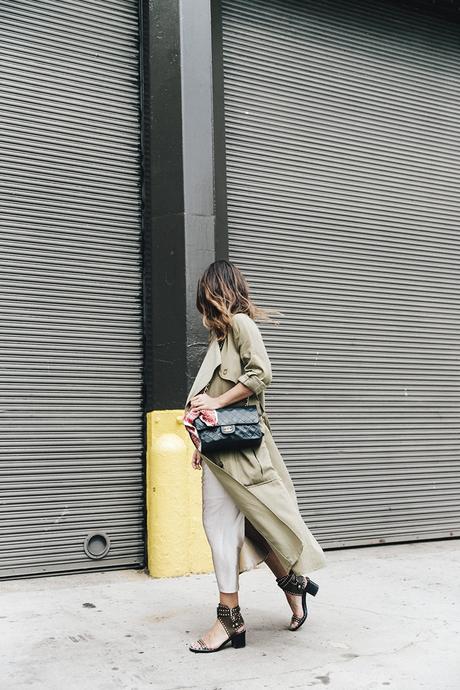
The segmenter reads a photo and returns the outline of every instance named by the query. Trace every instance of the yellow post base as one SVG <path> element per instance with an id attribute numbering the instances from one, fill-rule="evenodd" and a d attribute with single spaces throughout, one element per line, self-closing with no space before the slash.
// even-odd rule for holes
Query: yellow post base
<path id="1" fill-rule="evenodd" d="M 150 411 L 147 415 L 147 466 L 146 471 L 148 572 L 153 577 L 181 576 L 187 574 L 212 572 L 213 566 L 211 553 L 202 524 L 201 471 L 192 469 L 191 462 L 194 447 L 182 422 L 183 410 Z"/>

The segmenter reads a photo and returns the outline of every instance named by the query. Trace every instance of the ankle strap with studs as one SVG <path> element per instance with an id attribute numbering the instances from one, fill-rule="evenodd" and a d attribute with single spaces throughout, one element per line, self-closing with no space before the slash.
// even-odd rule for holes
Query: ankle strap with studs
<path id="1" fill-rule="evenodd" d="M 233 635 L 237 629 L 243 626 L 244 622 L 239 605 L 235 607 L 231 608 L 226 605 L 219 603 L 217 607 L 217 618 L 219 619 L 229 636 Z"/>
<path id="2" fill-rule="evenodd" d="M 287 575 L 276 579 L 278 586 L 285 591 L 292 594 L 301 595 L 306 585 L 306 578 L 301 575 L 296 575 L 294 572 L 290 571 Z"/>

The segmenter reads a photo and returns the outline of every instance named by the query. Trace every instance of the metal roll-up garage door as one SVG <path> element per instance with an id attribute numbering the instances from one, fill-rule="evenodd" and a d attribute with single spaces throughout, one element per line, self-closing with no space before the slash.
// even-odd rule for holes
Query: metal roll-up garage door
<path id="1" fill-rule="evenodd" d="M 4 0 L 0 2 L 1 110 L 0 355 L 0 577 L 136 565 L 143 564 L 143 480 L 142 344 L 139 161 L 138 3 L 134 0 Z"/>
<path id="2" fill-rule="evenodd" d="M 325 0 L 222 0 L 227 186 L 230 257 L 248 276 L 256 301 L 283 311 L 279 328 L 260 324 L 273 363 L 274 379 L 267 400 L 275 437 L 295 483 L 304 519 L 323 544 L 331 547 L 460 535 L 460 381 L 459 377 L 460 289 L 459 181 L 460 177 L 460 48 L 457 22 L 409 3 Z"/>

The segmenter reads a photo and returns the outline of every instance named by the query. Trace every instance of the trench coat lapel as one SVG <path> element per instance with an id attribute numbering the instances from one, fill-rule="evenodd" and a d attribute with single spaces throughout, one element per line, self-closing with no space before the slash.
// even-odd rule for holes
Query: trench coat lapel
<path id="1" fill-rule="evenodd" d="M 195 395 L 210 382 L 215 370 L 222 363 L 221 351 L 217 339 L 213 338 L 209 344 L 208 349 L 189 392 L 185 405 L 187 406 L 191 398 Z"/>

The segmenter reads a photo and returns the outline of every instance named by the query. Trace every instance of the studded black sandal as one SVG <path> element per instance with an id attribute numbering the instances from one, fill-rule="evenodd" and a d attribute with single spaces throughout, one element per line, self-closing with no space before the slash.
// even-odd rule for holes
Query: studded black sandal
<path id="1" fill-rule="evenodd" d="M 293 614 L 291 620 L 291 625 L 296 624 L 296 627 L 290 627 L 289 630 L 298 630 L 307 618 L 308 612 L 306 602 L 306 594 L 308 593 L 315 597 L 319 589 L 319 586 L 307 577 L 297 575 L 291 571 L 287 575 L 276 579 L 278 586 L 286 592 L 290 594 L 302 597 L 303 616 L 299 617 Z"/>
<path id="2" fill-rule="evenodd" d="M 244 625 L 244 621 L 238 604 L 236 607 L 231 608 L 226 605 L 220 603 L 217 607 L 217 617 L 225 630 L 229 637 L 219 646 L 215 648 L 211 648 L 206 645 L 204 641 L 200 638 L 197 642 L 201 648 L 196 648 L 189 647 L 190 651 L 198 653 L 207 653 L 219 651 L 231 641 L 232 647 L 237 648 L 245 647 L 246 639 L 246 630 L 236 631 Z"/>

